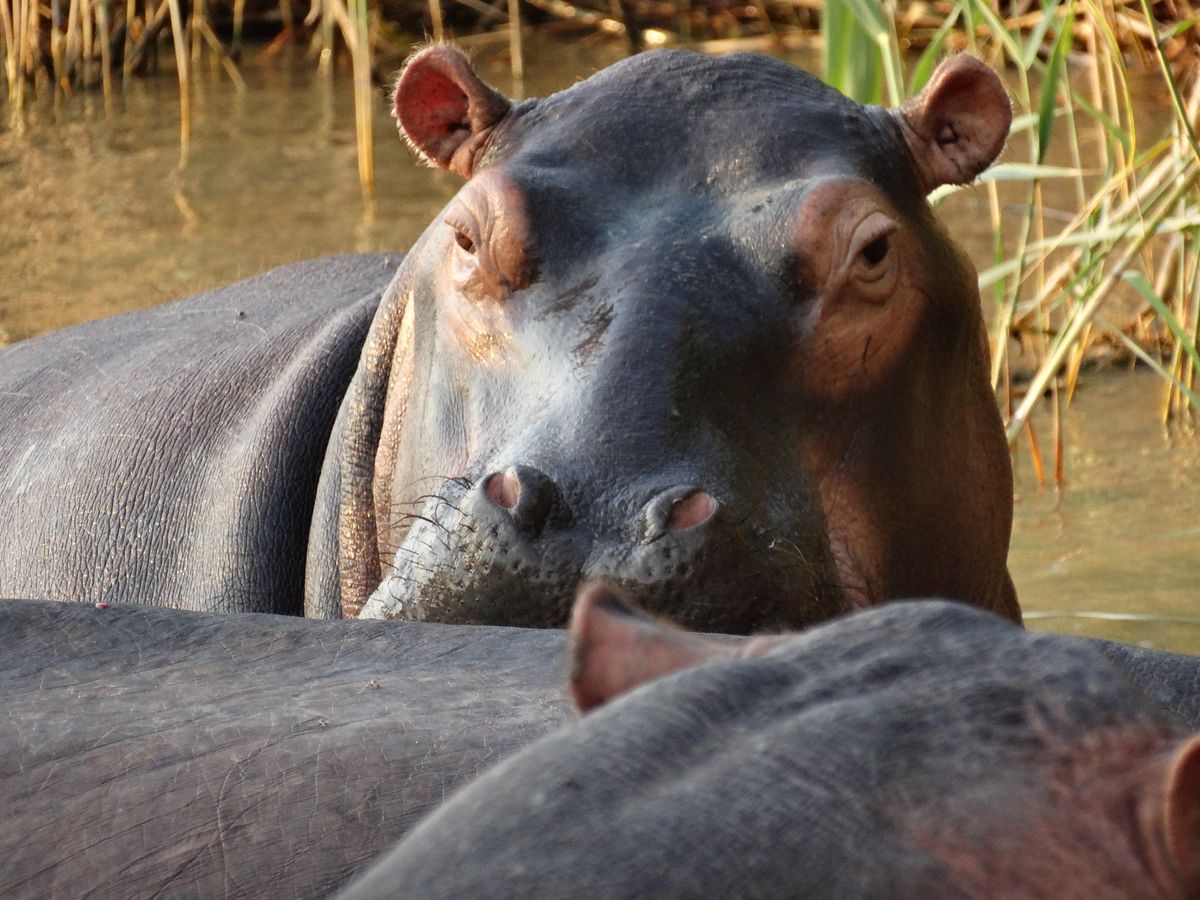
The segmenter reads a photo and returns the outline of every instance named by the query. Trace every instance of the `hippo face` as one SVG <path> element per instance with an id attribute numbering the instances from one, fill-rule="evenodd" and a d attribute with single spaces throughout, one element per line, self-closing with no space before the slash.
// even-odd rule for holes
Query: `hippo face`
<path id="1" fill-rule="evenodd" d="M 711 58 L 671 51 L 635 56 L 549 98 L 512 104 L 480 81 L 457 51 L 433 47 L 412 59 L 396 87 L 396 115 L 404 134 L 427 159 L 470 179 L 409 254 L 379 314 L 351 395 L 341 534 L 343 611 L 374 616 L 549 626 L 565 623 L 575 584 L 597 576 L 635 591 L 650 608 L 696 628 L 733 631 L 804 625 L 853 608 L 918 593 L 949 596 L 1018 616 L 1005 564 L 1011 517 L 1011 476 L 1001 424 L 986 376 L 986 348 L 974 271 L 933 219 L 923 196 L 935 185 L 971 179 L 998 154 L 1009 126 L 1008 100 L 992 73 L 965 56 L 944 65 L 924 94 L 900 112 L 858 105 L 785 63 L 753 54 Z"/>

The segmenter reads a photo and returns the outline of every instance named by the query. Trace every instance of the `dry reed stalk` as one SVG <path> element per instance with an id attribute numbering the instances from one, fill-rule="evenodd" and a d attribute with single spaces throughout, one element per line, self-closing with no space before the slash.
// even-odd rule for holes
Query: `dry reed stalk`
<path id="1" fill-rule="evenodd" d="M 82 69 L 82 76 L 84 87 L 92 83 L 92 69 L 94 54 L 94 40 L 93 23 L 92 0 L 80 0 L 80 20 L 81 38 L 80 45 Z"/>
<path id="2" fill-rule="evenodd" d="M 103 94 L 106 100 L 110 99 L 112 94 L 109 5 L 112 0 L 97 0 L 96 8 L 101 54 L 102 84 Z"/>
<path id="3" fill-rule="evenodd" d="M 133 25 L 136 12 L 136 0 L 126 0 L 122 68 L 122 89 L 127 89 L 132 70 L 132 41 Z"/>
<path id="4" fill-rule="evenodd" d="M 240 54 L 241 48 L 245 9 L 245 0 L 234 0 L 233 5 L 233 29 L 231 47 L 232 51 L 235 55 Z"/>
<path id="5" fill-rule="evenodd" d="M 368 13 L 366 0 L 352 0 L 353 6 L 348 9 L 343 0 L 324 0 L 325 6 L 324 15 L 328 15 L 338 27 L 350 52 L 354 87 L 356 127 L 356 141 L 358 152 L 358 169 L 366 216 L 369 220 L 375 216 L 375 205 L 372 127 L 373 99 L 372 95 Z"/>
<path id="6" fill-rule="evenodd" d="M 1193 245 L 1191 254 L 1183 258 L 1190 258 L 1192 264 L 1191 277 L 1191 333 L 1192 347 L 1200 347 L 1200 246 L 1200 233 L 1194 230 L 1190 237 Z M 1181 382 L 1188 390 L 1195 391 L 1200 373 L 1200 367 L 1189 353 L 1186 357 Z M 1191 413 L 1191 408 L 1186 405 L 1182 390 L 1176 392 L 1181 404 Z"/>
<path id="7" fill-rule="evenodd" d="M 327 76 L 332 74 L 332 67 L 334 48 L 334 17 L 329 8 L 330 0 L 316 0 L 320 5 L 320 16 L 319 39 L 320 50 L 318 58 L 318 71 Z M 238 0 L 239 3 L 245 0 Z"/>
<path id="8" fill-rule="evenodd" d="M 442 6 L 439 0 L 429 0 L 429 5 L 433 40 L 439 43 L 444 40 L 444 27 Z"/>
<path id="9" fill-rule="evenodd" d="M 19 117 L 23 111 L 28 30 L 29 7 L 33 4 L 28 0 L 17 0 L 16 11 L 16 63 L 17 67 L 16 90 L 14 101 L 14 113 Z"/>
<path id="10" fill-rule="evenodd" d="M 375 207 L 373 148 L 373 104 L 367 0 L 353 0 L 354 20 L 354 40 L 352 54 L 356 118 L 356 136 L 358 151 L 358 169 L 366 216 L 374 219 Z"/>
<path id="11" fill-rule="evenodd" d="M 513 79 L 518 83 L 522 82 L 524 69 L 519 0 L 508 0 L 508 24 L 510 40 L 510 49 L 511 67 Z"/>
<path id="12" fill-rule="evenodd" d="M 65 67 L 64 44 L 64 37 L 62 31 L 62 17 L 61 0 L 51 0 L 50 45 L 52 68 L 55 84 L 65 91 L 69 90 L 69 81 Z"/>
<path id="13" fill-rule="evenodd" d="M 187 154 L 190 141 L 190 88 L 189 63 L 184 40 L 183 18 L 178 0 L 167 0 L 171 23 L 180 95 L 180 122 L 181 166 L 186 163 Z"/>
<path id="14" fill-rule="evenodd" d="M 70 0 L 64 41 L 64 70 L 70 79 L 72 73 L 77 69 L 79 58 L 81 54 L 81 45 L 82 41 L 80 27 L 78 23 L 80 13 L 79 8 L 80 0 Z"/>
<path id="15" fill-rule="evenodd" d="M 191 7 L 191 13 L 189 26 L 190 40 L 190 61 L 193 68 L 198 67 L 201 61 L 201 37 L 199 23 L 204 17 L 204 5 L 203 0 L 193 0 Z"/>
<path id="16" fill-rule="evenodd" d="M 18 79 L 17 34 L 14 28 L 14 18 L 10 0 L 0 0 L 0 36 L 3 40 L 5 59 L 5 67 L 6 83 L 8 91 L 9 103 L 15 108 L 15 92 Z"/>
<path id="17" fill-rule="evenodd" d="M 219 61 L 222 67 L 230 78 L 239 93 L 244 93 L 246 89 L 246 83 L 238 68 L 205 19 L 201 18 L 197 22 L 197 26 L 204 40 L 209 46 L 211 51 Z"/>

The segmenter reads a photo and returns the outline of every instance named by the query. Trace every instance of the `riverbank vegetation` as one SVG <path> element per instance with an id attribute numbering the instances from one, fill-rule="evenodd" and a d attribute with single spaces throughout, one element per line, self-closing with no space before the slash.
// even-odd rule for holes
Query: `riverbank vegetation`
<path id="1" fill-rule="evenodd" d="M 26 104 L 53 92 L 103 91 L 107 96 L 161 65 L 178 79 L 181 144 L 187 156 L 191 75 L 199 65 L 218 67 L 240 88 L 239 62 L 250 30 L 261 41 L 252 52 L 269 55 L 287 40 L 307 43 L 315 70 L 327 74 L 344 61 L 352 74 L 359 142 L 359 177 L 368 210 L 373 198 L 372 118 L 382 112 L 379 87 L 416 41 L 429 35 L 507 52 L 517 79 L 522 69 L 522 34 L 533 28 L 642 47 L 674 44 L 710 50 L 812 47 L 820 51 L 826 80 L 862 101 L 898 104 L 920 89 L 945 53 L 969 50 L 1005 74 L 1016 107 L 1013 133 L 1002 163 L 985 174 L 979 187 L 936 194 L 934 203 L 974 203 L 987 221 L 993 254 L 980 264 L 980 283 L 992 313 L 993 378 L 1013 441 L 1026 437 L 1041 478 L 1062 479 L 1061 415 L 1084 367 L 1138 360 L 1162 376 L 1161 420 L 1171 428 L 1190 431 L 1200 401 L 1200 141 L 1200 5 L 1193 0 L 729 0 L 316 0 L 101 0 L 0 0 L 0 42 L 7 121 L 20 131 Z M 1053 409 L 1048 434 L 1035 433 L 1029 414 L 1044 397 Z"/>

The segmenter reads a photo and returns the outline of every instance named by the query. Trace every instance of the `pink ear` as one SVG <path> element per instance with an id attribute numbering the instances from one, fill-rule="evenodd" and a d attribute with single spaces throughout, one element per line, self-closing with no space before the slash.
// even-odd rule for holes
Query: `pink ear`
<path id="1" fill-rule="evenodd" d="M 488 130 L 507 115 L 512 106 L 507 99 L 479 79 L 466 58 L 460 51 L 446 46 L 437 46 L 417 52 L 406 65 L 397 84 L 394 97 L 394 112 L 402 134 L 427 161 L 468 178 L 473 174 L 475 153 L 486 136 Z"/>
<path id="2" fill-rule="evenodd" d="M 738 644 L 725 644 L 654 621 L 637 610 L 604 584 L 594 583 L 583 588 L 577 598 L 570 627 L 571 691 L 577 707 L 585 712 L 648 681 L 716 659 L 734 658 L 740 655 Z"/>
<path id="3" fill-rule="evenodd" d="M 1177 873 L 1182 879 L 1190 897 L 1200 893 L 1200 735 L 1192 737 L 1174 752 L 1169 767 L 1165 789 L 1165 829 L 1167 850 Z"/>
<path id="4" fill-rule="evenodd" d="M 921 172 L 924 190 L 928 192 L 940 185 L 968 183 L 989 166 L 1000 153 L 1008 134 L 1012 118 L 1010 101 L 997 76 L 979 60 L 966 55 L 951 57 L 940 64 L 926 87 L 898 112 L 909 148 Z"/>

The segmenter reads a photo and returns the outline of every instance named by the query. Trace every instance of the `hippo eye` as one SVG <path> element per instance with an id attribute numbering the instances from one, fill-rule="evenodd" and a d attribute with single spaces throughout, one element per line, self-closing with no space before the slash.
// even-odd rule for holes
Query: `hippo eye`
<path id="1" fill-rule="evenodd" d="M 469 254 L 474 254 L 476 249 L 475 244 L 471 237 L 461 230 L 455 230 L 455 241 L 459 247 Z"/>
<path id="2" fill-rule="evenodd" d="M 865 218 L 856 228 L 850 244 L 851 260 L 856 269 L 855 276 L 860 284 L 877 286 L 883 292 L 896 268 L 892 259 L 891 248 L 892 238 L 898 227 L 898 223 L 882 212 L 874 212 Z"/>
<path id="3" fill-rule="evenodd" d="M 860 257 L 868 266 L 873 267 L 879 264 L 885 259 L 889 249 L 889 234 L 883 234 L 866 245 L 859 253 Z"/>

